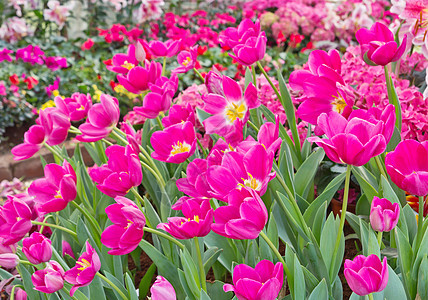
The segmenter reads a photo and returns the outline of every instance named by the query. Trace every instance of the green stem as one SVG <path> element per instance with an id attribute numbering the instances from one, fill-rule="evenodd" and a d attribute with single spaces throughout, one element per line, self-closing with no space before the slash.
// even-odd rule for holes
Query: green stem
<path id="1" fill-rule="evenodd" d="M 257 126 L 249 120 L 247 122 L 250 126 L 251 127 L 258 133 L 259 132 L 259 128 L 257 128 Z"/>
<path id="2" fill-rule="evenodd" d="M 153 228 L 153 227 L 150 223 L 148 218 L 146 217 L 145 213 L 140 205 L 138 205 L 140 203 L 145 207 L 145 203 L 144 200 L 138 192 L 137 188 L 132 186 L 131 191 L 137 199 L 137 204 L 142 212 L 143 212 L 144 216 L 145 216 L 146 222 L 148 227 Z"/>
<path id="3" fill-rule="evenodd" d="M 352 166 L 351 165 L 347 165 L 345 184 L 345 188 L 343 198 L 342 208 L 341 212 L 340 221 L 338 232 L 332 257 L 335 259 L 338 253 L 339 248 L 342 234 L 343 232 L 345 221 L 347 208 L 349 192 L 349 188 L 351 173 Z M 332 273 L 334 269 L 334 263 L 333 261 L 331 262 L 329 275 L 331 280 L 335 279 L 334 278 Z"/>
<path id="4" fill-rule="evenodd" d="M 207 292 L 206 279 L 203 263 L 201 253 L 198 237 L 194 237 L 198 261 L 200 278 L 201 282 L 201 288 L 206 292 Z"/>
<path id="5" fill-rule="evenodd" d="M 15 289 L 19 287 L 19 288 L 24 289 L 24 286 L 20 285 L 14 285 L 12 288 L 10 296 L 10 300 L 14 300 L 15 298 Z"/>
<path id="6" fill-rule="evenodd" d="M 101 228 L 97 222 L 94 222 L 94 220 L 93 216 L 90 215 L 87 210 L 83 209 L 79 204 L 74 201 L 71 201 L 71 204 L 81 212 L 91 224 L 97 231 L 100 236 L 102 231 Z"/>
<path id="7" fill-rule="evenodd" d="M 164 131 L 164 126 L 163 126 L 160 118 L 159 115 L 156 117 L 156 120 L 158 124 L 158 125 L 162 131 L 163 129 Z"/>
<path id="8" fill-rule="evenodd" d="M 168 240 L 172 242 L 182 249 L 183 251 L 185 247 L 185 246 L 174 238 L 173 237 L 159 231 L 158 230 L 147 227 L 144 227 L 144 230 L 153 234 L 155 234 Z"/>
<path id="9" fill-rule="evenodd" d="M 194 71 L 199 77 L 202 81 L 204 83 L 205 83 L 205 79 L 204 78 L 199 71 L 195 68 L 193 68 Z"/>
<path id="10" fill-rule="evenodd" d="M 63 289 L 66 293 L 66 294 L 72 298 L 74 300 L 79 300 L 74 296 L 70 296 L 70 292 L 67 288 L 66 289 L 64 285 Z M 86 299 L 88 299 L 87 296 Z"/>
<path id="11" fill-rule="evenodd" d="M 379 157 L 380 156 L 375 156 L 374 159 L 376 163 L 379 170 L 383 176 L 387 179 L 388 179 L 388 177 L 386 173 L 384 167 L 383 169 L 382 163 Z"/>
<path id="12" fill-rule="evenodd" d="M 43 223 L 46 223 L 49 218 L 52 217 L 53 219 L 53 215 L 48 215 L 48 216 L 44 218 Z M 42 225 L 39 231 L 39 233 L 42 233 L 44 229 L 45 225 Z"/>
<path id="13" fill-rule="evenodd" d="M 267 235 L 262 231 L 261 231 L 259 235 L 260 236 L 262 237 L 274 253 L 278 259 L 283 265 L 285 272 L 288 278 L 292 278 L 290 271 L 287 266 L 284 259 Z"/>
<path id="14" fill-rule="evenodd" d="M 196 139 L 199 146 L 202 152 L 202 154 L 204 155 L 205 159 L 208 155 L 206 152 L 205 148 L 203 147 L 199 139 L 198 138 Z"/>
<path id="15" fill-rule="evenodd" d="M 282 103 L 282 98 L 278 90 L 271 80 L 267 73 L 266 72 L 263 68 L 259 61 L 258 60 L 257 64 L 259 68 L 271 86 L 275 93 L 279 101 Z"/>
<path id="16" fill-rule="evenodd" d="M 34 225 L 40 225 L 49 227 L 61 230 L 71 235 L 76 238 L 77 238 L 77 234 L 69 229 L 66 228 L 58 225 L 47 223 L 40 222 L 36 221 L 32 221 L 30 222 Z"/>
<path id="17" fill-rule="evenodd" d="M 163 59 L 162 75 L 163 77 L 165 75 L 166 65 L 166 55 Z"/>
<path id="18" fill-rule="evenodd" d="M 381 231 L 379 231 L 377 236 L 377 240 L 380 248 L 382 248 L 382 238 L 383 232 Z"/>
<path id="19" fill-rule="evenodd" d="M 371 292 L 369 295 L 368 293 L 368 299 L 370 300 L 374 300 L 373 295 Z"/>
<path id="20" fill-rule="evenodd" d="M 104 139 L 101 140 L 109 146 L 113 145 L 113 143 L 104 138 Z"/>
<path id="21" fill-rule="evenodd" d="M 418 221 L 417 236 L 416 241 L 418 246 L 415 248 L 418 249 L 419 247 L 419 245 L 422 239 L 423 235 L 422 228 L 423 230 L 423 226 L 424 202 L 424 196 L 419 196 L 419 204 L 418 217 Z"/>
<path id="22" fill-rule="evenodd" d="M 251 66 L 251 69 L 253 77 L 253 82 L 255 86 L 257 86 L 256 79 L 256 74 L 255 70 L 256 64 L 255 64 Z"/>
<path id="23" fill-rule="evenodd" d="M 106 277 L 100 273 L 98 272 L 95 274 L 111 286 L 124 300 L 128 300 L 128 297 L 124 294 L 123 293 L 117 286 Z"/>
<path id="24" fill-rule="evenodd" d="M 19 260 L 19 264 L 25 264 L 28 265 L 33 266 L 35 265 L 31 263 L 31 262 L 23 260 Z"/>
<path id="25" fill-rule="evenodd" d="M 46 143 L 44 143 L 44 145 L 48 150 L 59 158 L 63 159 L 64 158 L 62 154 L 55 149 L 54 147 L 50 146 Z"/>

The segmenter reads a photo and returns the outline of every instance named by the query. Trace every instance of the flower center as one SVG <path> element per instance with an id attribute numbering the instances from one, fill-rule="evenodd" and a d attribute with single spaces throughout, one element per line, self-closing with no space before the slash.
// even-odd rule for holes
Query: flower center
<path id="1" fill-rule="evenodd" d="M 250 173 L 248 173 L 248 177 L 247 179 L 241 178 L 243 182 L 238 184 L 238 188 L 247 187 L 248 187 L 254 190 L 259 191 L 261 188 L 261 182 L 253 177 Z"/>
<path id="2" fill-rule="evenodd" d="M 127 222 L 128 220 L 127 226 L 123 229 L 127 229 L 134 223 L 132 221 L 128 219 Z"/>
<path id="3" fill-rule="evenodd" d="M 189 218 L 185 221 L 182 221 L 181 224 L 182 226 L 185 222 L 196 221 L 198 224 L 200 220 L 200 219 L 198 215 L 194 215 L 196 216 L 193 216 L 193 218 Z"/>
<path id="4" fill-rule="evenodd" d="M 62 199 L 61 193 L 59 189 L 58 191 L 57 189 L 56 193 L 57 194 L 53 197 L 57 199 Z"/>
<path id="5" fill-rule="evenodd" d="M 247 109 L 245 103 L 243 102 L 241 102 L 237 104 L 232 102 L 232 103 L 227 106 L 225 112 L 225 114 L 228 120 L 232 123 L 237 119 L 243 119 Z"/>
<path id="6" fill-rule="evenodd" d="M 182 63 L 183 66 L 187 67 L 187 66 L 191 61 L 192 60 L 191 57 L 187 56 L 186 58 Z"/>
<path id="7" fill-rule="evenodd" d="M 127 61 L 125 61 L 124 64 L 120 65 L 123 67 L 129 70 L 130 70 L 135 67 L 135 65 L 131 63 L 130 63 Z"/>
<path id="8" fill-rule="evenodd" d="M 174 155 L 181 153 L 189 152 L 191 147 L 190 146 L 190 145 L 185 142 L 180 142 L 180 141 L 173 145 L 172 146 L 173 149 L 170 154 L 173 156 Z"/>
<path id="9" fill-rule="evenodd" d="M 334 100 L 330 103 L 333 105 L 333 111 L 335 111 L 341 114 L 342 113 L 344 109 L 347 105 L 343 97 L 338 93 L 338 95 L 336 96 L 334 95 L 332 96 Z"/>
<path id="10" fill-rule="evenodd" d="M 91 266 L 91 263 L 85 259 L 80 260 L 82 261 L 77 261 L 77 264 L 81 265 L 81 267 L 77 269 L 81 271 L 82 271 Z M 80 275 L 80 271 L 79 274 L 77 275 Z"/>

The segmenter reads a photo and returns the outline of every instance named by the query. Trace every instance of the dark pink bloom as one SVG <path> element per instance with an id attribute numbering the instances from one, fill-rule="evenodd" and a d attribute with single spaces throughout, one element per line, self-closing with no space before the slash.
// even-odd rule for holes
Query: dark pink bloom
<path id="1" fill-rule="evenodd" d="M 372 254 L 368 256 L 360 255 L 355 257 L 353 261 L 346 259 L 344 265 L 344 274 L 347 282 L 352 291 L 358 295 L 363 296 L 384 290 L 388 282 L 389 275 L 388 270 L 387 258 L 385 256 L 382 263 L 377 255 Z"/>
<path id="2" fill-rule="evenodd" d="M 12 60 L 12 56 L 11 58 L 10 53 L 14 53 L 13 52 L 12 50 L 8 50 L 7 48 L 2 48 L 4 49 L 0 51 L 0 62 L 4 61 L 5 60 L 11 62 Z"/>
<path id="3" fill-rule="evenodd" d="M 151 299 L 154 300 L 176 300 L 176 294 L 174 289 L 172 285 L 163 277 L 159 275 L 156 278 L 156 280 L 150 289 L 151 295 Z"/>
<path id="4" fill-rule="evenodd" d="M 89 174 L 92 180 L 98 184 L 97 187 L 103 193 L 111 197 L 122 196 L 126 195 L 132 187 L 140 185 L 142 180 L 142 171 L 139 159 L 133 148 L 129 145 L 125 147 L 117 145 L 111 145 L 106 150 L 106 155 L 108 159 L 108 163 L 99 167 L 95 166 L 89 169 Z"/>
<path id="5" fill-rule="evenodd" d="M 143 213 L 134 202 L 124 197 L 119 196 L 115 198 L 116 204 L 113 204 L 107 207 L 105 211 L 110 220 L 114 223 L 104 230 L 101 236 L 101 242 L 107 247 L 112 249 L 107 253 L 111 255 L 123 255 L 132 252 L 138 245 L 142 239 L 144 234 L 143 230 L 146 223 L 145 217 Z"/>
<path id="6" fill-rule="evenodd" d="M 161 223 L 157 225 L 157 229 L 162 229 L 168 232 L 174 237 L 178 239 L 189 239 L 195 237 L 202 237 L 207 235 L 211 230 L 211 226 L 213 222 L 213 211 L 211 208 L 209 198 L 201 203 L 189 199 L 180 206 L 184 217 L 169 217 L 167 223 Z"/>
<path id="7" fill-rule="evenodd" d="M 87 116 L 89 110 L 92 106 L 92 102 L 91 95 L 88 93 L 87 95 L 80 93 L 74 93 L 70 98 L 63 98 L 59 96 L 55 97 L 55 104 L 58 109 L 59 110 L 70 118 L 70 121 L 79 121 L 83 119 Z"/>
<path id="8" fill-rule="evenodd" d="M 127 134 L 126 135 L 128 141 L 130 145 L 136 154 L 138 155 L 140 151 L 139 147 L 140 147 L 142 139 L 142 134 L 141 129 L 137 131 L 135 130 L 133 126 L 128 123 L 125 123 L 125 121 L 121 123 L 121 131 L 122 131 Z"/>
<path id="9" fill-rule="evenodd" d="M 12 269 L 16 267 L 19 263 L 19 256 L 13 253 L 1 253 L 0 256 L 0 267 L 8 269 Z"/>
<path id="10" fill-rule="evenodd" d="M 53 57 L 46 57 L 44 58 L 45 64 L 47 67 L 53 71 L 55 71 L 61 68 L 67 68 L 67 59 L 64 57 L 55 56 Z"/>
<path id="11" fill-rule="evenodd" d="M 268 212 L 262 200 L 255 190 L 249 188 L 239 188 L 229 192 L 227 199 L 228 205 L 217 208 L 214 212 L 215 223 L 211 227 L 213 231 L 220 235 L 233 239 L 254 239 L 258 237 L 260 232 L 262 231 L 268 220 Z"/>
<path id="12" fill-rule="evenodd" d="M 234 55 L 228 54 L 239 63 L 245 66 L 250 66 L 259 61 L 263 59 L 266 51 L 266 46 L 267 40 L 265 32 L 261 32 L 257 37 L 251 37 L 247 39 L 245 43 L 239 44 L 232 48 Z"/>
<path id="13" fill-rule="evenodd" d="M 172 99 L 177 90 L 178 84 L 178 77 L 174 73 L 170 79 L 163 76 L 157 79 L 155 84 L 149 83 L 150 92 L 146 94 L 143 100 L 143 106 L 139 107 L 134 107 L 134 111 L 138 114 L 150 119 L 156 118 L 160 112 L 166 112 L 170 108 Z"/>
<path id="14" fill-rule="evenodd" d="M 44 262 L 48 262 L 52 256 L 52 250 L 51 241 L 43 235 L 37 232 L 33 232 L 30 237 L 24 238 L 22 243 L 22 251 L 25 255 L 27 257 L 28 261 L 36 265 Z"/>
<path id="15" fill-rule="evenodd" d="M 73 285 L 70 291 L 70 295 L 73 296 L 76 290 L 80 287 L 86 286 L 90 284 L 101 267 L 100 259 L 97 253 L 91 246 L 88 241 L 86 243 L 86 251 L 81 255 L 76 263 L 76 266 L 69 270 L 64 273 L 64 279 L 68 282 Z"/>
<path id="16" fill-rule="evenodd" d="M 172 71 L 174 73 L 185 73 L 194 68 L 195 68 L 197 61 L 197 46 L 195 46 L 191 48 L 190 47 L 190 51 L 184 50 L 180 52 L 177 56 L 177 61 L 181 65 Z"/>
<path id="17" fill-rule="evenodd" d="M 93 47 L 94 43 L 94 41 L 90 38 L 88 39 L 81 45 L 81 49 L 84 51 L 89 50 Z"/>
<path id="18" fill-rule="evenodd" d="M 207 160 L 198 158 L 193 160 L 188 164 L 186 172 L 187 176 L 186 178 L 177 179 L 176 184 L 178 189 L 182 192 L 192 197 L 199 198 L 210 198 L 210 193 L 211 189 L 209 185 L 208 185 L 206 172 L 208 168 L 208 164 Z M 178 202 L 172 206 L 174 210 Z"/>
<path id="19" fill-rule="evenodd" d="M 67 206 L 67 204 L 75 199 L 77 194 L 76 183 L 77 181 L 76 174 L 72 166 L 64 159 L 63 166 L 55 164 L 47 164 L 44 169 L 45 177 L 37 180 L 33 181 L 28 190 L 29 194 L 33 196 L 39 211 L 46 213 L 61 211 Z"/>
<path id="20" fill-rule="evenodd" d="M 252 37 L 257 37 L 261 34 L 261 29 L 259 19 L 254 23 L 248 18 L 242 21 L 237 28 L 231 27 L 227 28 L 219 37 L 219 40 L 222 47 L 227 47 L 231 49 L 240 44 L 245 44 L 248 39 Z"/>
<path id="21" fill-rule="evenodd" d="M 372 201 L 370 213 L 370 223 L 373 229 L 373 230 L 382 232 L 386 231 L 386 232 L 390 231 L 397 225 L 400 214 L 400 208 L 398 203 L 391 203 L 387 198 L 381 198 L 375 197 Z"/>
<path id="22" fill-rule="evenodd" d="M 384 152 L 386 148 L 386 141 L 383 133 L 385 124 L 381 121 L 367 120 L 356 117 L 346 120 L 343 116 L 338 113 L 333 111 L 328 114 L 322 113 L 318 119 L 318 125 L 326 135 L 327 139 L 322 139 L 318 137 L 311 137 L 307 139 L 311 142 L 316 142 L 318 146 L 322 147 L 325 151 L 327 156 L 334 162 L 348 164 L 357 166 L 361 166 L 365 164 L 372 158 Z"/>
<path id="23" fill-rule="evenodd" d="M 62 243 L 62 256 L 66 257 L 65 256 L 66 254 L 71 256 L 74 260 L 75 259 L 75 255 L 74 254 L 70 244 L 65 240 L 63 240 Z"/>
<path id="24" fill-rule="evenodd" d="M 32 125 L 27 132 L 24 133 L 24 142 L 12 148 L 11 152 L 14 156 L 14 160 L 22 160 L 27 159 L 31 157 L 41 149 L 42 145 L 45 140 L 45 132 L 43 127 L 39 125 Z"/>
<path id="25" fill-rule="evenodd" d="M 139 64 L 139 62 L 136 57 L 136 49 L 135 45 L 131 44 L 130 44 L 128 48 L 127 54 L 121 53 L 115 54 L 112 59 L 112 64 L 111 66 L 107 66 L 107 69 L 114 72 L 122 74 L 127 74 L 128 72 Z"/>
<path id="26" fill-rule="evenodd" d="M 0 237 L 4 237 L 3 245 L 6 246 L 17 243 L 19 241 L 31 230 L 32 226 L 31 220 L 35 219 L 32 209 L 29 207 L 25 201 L 17 197 L 8 197 L 8 199 L 3 206 L 0 206 Z"/>
<path id="27" fill-rule="evenodd" d="M 166 42 L 162 42 L 158 40 L 153 40 L 148 43 L 144 41 L 144 45 L 150 52 L 154 57 L 171 57 L 175 55 L 176 55 L 179 50 L 180 42 L 180 40 L 167 40 Z"/>
<path id="28" fill-rule="evenodd" d="M 151 144 L 154 150 L 151 155 L 155 159 L 161 161 L 173 163 L 182 163 L 195 152 L 196 146 L 196 137 L 194 128 L 191 122 L 187 121 L 185 123 L 173 125 L 161 131 L 157 131 L 153 133 L 150 139 Z"/>
<path id="29" fill-rule="evenodd" d="M 386 155 L 385 164 L 387 172 L 390 176 L 392 181 L 401 189 L 410 193 L 411 194 L 419 196 L 424 196 L 428 194 L 428 143 L 427 141 L 420 143 L 414 140 L 404 140 L 398 144 L 394 151 L 390 152 Z"/>
<path id="30" fill-rule="evenodd" d="M 53 293 L 63 288 L 64 284 L 64 276 L 65 272 L 59 263 L 55 261 L 50 261 L 47 265 L 45 269 L 35 271 L 31 277 L 33 285 L 35 290 L 48 294 Z"/>
<path id="31" fill-rule="evenodd" d="M 50 85 L 45 88 L 46 92 L 49 97 L 52 95 L 52 92 L 59 89 L 60 78 L 58 77 L 57 77 L 52 85 Z"/>
<path id="32" fill-rule="evenodd" d="M 223 75 L 215 71 L 209 71 L 205 78 L 205 84 L 207 88 L 208 93 L 217 94 L 223 96 L 225 96 L 223 89 Z"/>
<path id="33" fill-rule="evenodd" d="M 262 260 L 253 268 L 244 264 L 240 264 L 235 267 L 233 271 L 233 284 L 225 284 L 223 288 L 225 292 L 233 291 L 238 299 L 239 300 L 273 300 L 277 298 L 283 284 L 283 280 L 284 272 L 282 263 L 279 262 L 274 265 L 271 261 L 266 260 Z"/>
<path id="34" fill-rule="evenodd" d="M 123 75 L 118 75 L 117 78 L 120 84 L 124 86 L 124 88 L 130 92 L 135 94 L 139 94 L 148 89 L 149 89 L 149 83 L 154 84 L 158 78 L 160 78 L 162 71 L 162 65 L 159 63 L 154 61 L 150 62 L 146 61 L 145 66 L 137 66 L 130 69 L 128 73 Z"/>
<path id="35" fill-rule="evenodd" d="M 21 59 L 25 62 L 31 63 L 33 65 L 37 63 L 38 64 L 43 65 L 44 63 L 43 57 L 44 53 L 40 48 L 39 46 L 34 46 L 30 44 L 27 47 L 18 49 L 16 52 L 16 60 Z"/>
<path id="36" fill-rule="evenodd" d="M 384 66 L 392 62 L 398 61 L 403 54 L 406 48 L 407 35 L 405 35 L 401 44 L 398 48 L 398 46 L 394 39 L 394 34 L 383 23 L 375 22 L 370 29 L 362 28 L 357 31 L 356 36 L 357 41 L 360 43 L 362 54 L 365 60 L 368 59 L 368 62 Z"/>
<path id="37" fill-rule="evenodd" d="M 77 140 L 83 142 L 92 142 L 100 140 L 108 136 L 113 129 L 119 121 L 120 113 L 119 107 L 117 99 L 111 96 L 104 94 L 100 96 L 100 103 L 95 104 L 89 109 L 88 113 L 88 117 L 85 123 L 79 126 L 79 129 L 82 133 L 82 135 L 75 136 Z"/>
<path id="38" fill-rule="evenodd" d="M 167 117 L 162 118 L 162 123 L 165 128 L 169 127 L 169 126 L 177 124 L 188 121 L 192 123 L 193 126 L 197 125 L 196 124 L 196 120 L 194 111 L 190 104 L 188 102 L 187 106 L 183 106 L 178 104 L 172 106 Z"/>

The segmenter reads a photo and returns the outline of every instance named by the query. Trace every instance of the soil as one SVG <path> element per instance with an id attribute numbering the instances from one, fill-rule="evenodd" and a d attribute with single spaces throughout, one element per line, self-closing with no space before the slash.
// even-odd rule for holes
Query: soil
<path id="1" fill-rule="evenodd" d="M 7 128 L 3 137 L 0 137 L 0 155 L 6 154 L 10 153 L 10 151 L 14 146 L 19 144 L 23 142 L 24 133 L 25 133 L 34 122 L 27 122 L 29 123 L 25 123 L 21 126 L 17 127 L 9 127 Z"/>

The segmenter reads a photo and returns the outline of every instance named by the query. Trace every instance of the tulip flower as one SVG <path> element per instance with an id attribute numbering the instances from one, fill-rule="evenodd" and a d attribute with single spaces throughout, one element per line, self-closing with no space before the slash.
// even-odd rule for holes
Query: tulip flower
<path id="1" fill-rule="evenodd" d="M 15 289 L 15 300 L 27 300 L 27 293 L 22 289 L 18 287 L 18 288 Z"/>
<path id="2" fill-rule="evenodd" d="M 32 182 L 29 188 L 28 192 L 31 196 L 35 197 L 35 201 L 39 210 L 45 213 L 61 211 L 66 207 L 68 203 L 72 201 L 76 198 L 77 193 L 76 184 L 77 182 L 76 173 L 70 164 L 65 159 L 62 166 L 55 164 L 47 164 L 44 169 L 45 177 Z"/>
<path id="3" fill-rule="evenodd" d="M 1 267 L 8 269 L 12 269 L 14 268 L 18 265 L 19 261 L 19 256 L 13 253 L 3 253 L 1 254 L 0 255 L 0 267 Z"/>
<path id="4" fill-rule="evenodd" d="M 231 133 L 237 125 L 238 121 L 241 121 L 242 125 L 248 121 L 249 117 L 249 110 L 257 107 L 261 104 L 257 97 L 257 90 L 252 83 L 248 84 L 243 97 L 242 90 L 238 83 L 225 75 L 222 80 L 222 85 L 224 93 L 224 96 L 217 94 L 207 94 L 204 100 L 204 109 L 207 113 L 214 114 L 202 122 L 208 135 L 214 133 L 225 136 Z"/>
<path id="5" fill-rule="evenodd" d="M 162 125 L 166 128 L 172 125 L 173 125 L 188 121 L 192 123 L 193 126 L 197 125 L 196 124 L 196 119 L 194 111 L 190 104 L 188 102 L 187 106 L 182 106 L 177 104 L 172 106 L 167 117 L 162 118 Z"/>
<path id="6" fill-rule="evenodd" d="M 117 145 L 111 145 L 106 150 L 106 155 L 108 159 L 108 163 L 99 167 L 95 166 L 89 169 L 89 174 L 92 180 L 96 182 L 99 190 L 110 197 L 123 196 L 127 194 L 131 188 L 140 185 L 142 180 L 142 171 L 140 162 L 138 157 L 131 145 L 125 147 Z"/>
<path id="7" fill-rule="evenodd" d="M 195 152 L 196 146 L 196 139 L 194 127 L 188 120 L 186 123 L 173 125 L 161 131 L 157 131 L 153 133 L 150 139 L 151 144 L 154 150 L 151 155 L 155 159 L 161 161 L 172 163 L 182 163 Z"/>
<path id="8" fill-rule="evenodd" d="M 382 263 L 377 255 L 372 254 L 368 256 L 360 255 L 355 257 L 353 261 L 346 259 L 344 265 L 344 275 L 349 286 L 353 292 L 361 296 L 363 296 L 384 290 L 388 282 L 388 270 L 387 259 L 385 256 Z"/>
<path id="9" fill-rule="evenodd" d="M 107 69 L 113 72 L 122 74 L 126 74 L 133 68 L 139 64 L 139 62 L 136 57 L 136 49 L 135 45 L 131 44 L 130 44 L 128 48 L 127 54 L 121 53 L 115 54 L 112 59 L 112 64 L 111 66 L 107 66 Z"/>
<path id="10" fill-rule="evenodd" d="M 233 291 L 238 299 L 239 300 L 257 300 L 261 299 L 266 300 L 273 300 L 277 298 L 283 284 L 283 280 L 284 272 L 282 263 L 279 262 L 274 265 L 270 260 L 262 260 L 253 268 L 244 264 L 240 264 L 235 267 L 233 271 L 233 284 L 225 284 L 222 289 L 226 292 Z"/>
<path id="11" fill-rule="evenodd" d="M 424 142 L 420 143 L 414 140 L 404 140 L 398 144 L 394 151 L 390 152 L 386 155 L 385 162 L 386 169 L 392 180 L 399 188 L 410 193 L 411 194 L 419 196 L 424 196 L 428 194 L 428 142 Z"/>
<path id="12" fill-rule="evenodd" d="M 52 256 L 52 250 L 51 241 L 47 238 L 41 234 L 37 232 L 33 232 L 30 237 L 25 238 L 23 241 L 22 251 L 25 255 L 27 257 L 28 261 L 36 265 L 44 262 L 48 262 Z"/>
<path id="13" fill-rule="evenodd" d="M 267 40 L 265 32 L 261 32 L 257 37 L 252 37 L 248 38 L 244 44 L 239 44 L 232 48 L 234 55 L 230 54 L 228 55 L 239 63 L 245 66 L 250 66 L 259 61 L 263 59 L 266 51 L 266 46 Z"/>
<path id="14" fill-rule="evenodd" d="M 86 286 L 90 284 L 101 267 L 100 259 L 97 253 L 87 241 L 86 243 L 86 251 L 81 255 L 76 263 L 76 266 L 65 272 L 64 279 L 68 282 L 73 285 L 70 291 L 70 295 L 72 298 L 76 290 L 80 287 Z"/>
<path id="15" fill-rule="evenodd" d="M 0 237 L 4 238 L 2 245 L 6 246 L 14 244 L 21 240 L 27 233 L 31 230 L 32 226 L 31 220 L 34 218 L 32 209 L 30 208 L 24 200 L 17 198 L 19 197 L 11 196 L 13 197 L 8 197 L 8 199 L 3 206 L 0 206 Z"/>
<path id="16" fill-rule="evenodd" d="M 145 47 L 149 50 L 151 55 L 155 57 L 171 57 L 175 55 L 176 55 L 179 50 L 180 42 L 180 40 L 169 40 L 165 42 L 162 42 L 157 40 L 153 40 L 148 43 L 144 41 L 143 43 Z"/>
<path id="17" fill-rule="evenodd" d="M 64 274 L 65 274 L 63 269 L 59 263 L 55 261 L 50 261 L 47 265 L 45 269 L 35 271 L 31 277 L 33 285 L 34 285 L 34 289 L 43 293 L 50 294 L 55 292 L 63 288 L 64 284 Z"/>
<path id="18" fill-rule="evenodd" d="M 150 62 L 146 61 L 144 67 L 140 66 L 133 67 L 127 74 L 123 75 L 118 75 L 117 78 L 120 84 L 128 91 L 135 94 L 139 94 L 145 91 L 149 88 L 149 83 L 155 83 L 158 78 L 160 78 L 162 71 L 162 65 L 159 63 L 154 61 Z"/>
<path id="19" fill-rule="evenodd" d="M 328 139 L 322 139 L 318 137 L 309 137 L 308 141 L 316 143 L 325 150 L 327 156 L 333 161 L 337 163 L 342 163 L 357 166 L 361 166 L 365 164 L 372 158 L 384 152 L 386 148 L 386 141 L 383 134 L 384 124 L 382 121 L 377 121 L 361 119 L 357 117 L 347 120 L 343 116 L 336 112 L 330 112 L 329 114 L 323 113 L 318 119 L 318 125 L 325 133 Z"/>
<path id="20" fill-rule="evenodd" d="M 227 28 L 219 37 L 219 40 L 222 47 L 227 47 L 231 49 L 240 44 L 245 44 L 248 39 L 252 37 L 258 37 L 261 32 L 260 20 L 257 20 L 254 24 L 250 19 L 246 18 L 240 23 L 237 28 L 231 27 Z"/>
<path id="21" fill-rule="evenodd" d="M 64 258 L 66 254 L 70 256 L 74 259 L 75 259 L 75 256 L 72 249 L 70 244 L 65 240 L 63 240 L 62 243 L 62 255 Z"/>
<path id="22" fill-rule="evenodd" d="M 388 199 L 375 197 L 372 201 L 370 213 L 370 223 L 372 227 L 375 231 L 384 232 L 390 231 L 397 225 L 400 214 L 400 208 L 398 203 L 391 203 Z"/>
<path id="23" fill-rule="evenodd" d="M 362 28 L 356 32 L 356 40 L 360 43 L 362 56 L 367 63 L 385 66 L 391 62 L 395 62 L 399 60 L 403 54 L 406 48 L 407 35 L 406 34 L 399 48 L 394 39 L 394 34 L 383 23 L 375 22 L 370 29 Z"/>
<path id="24" fill-rule="evenodd" d="M 112 249 L 107 253 L 111 255 L 122 255 L 130 253 L 136 248 L 143 237 L 144 233 L 143 229 L 146 223 L 146 220 L 144 215 L 135 203 L 126 198 L 119 196 L 115 198 L 116 204 L 109 205 L 105 210 L 106 214 L 114 224 L 106 228 L 101 235 L 101 242 L 107 247 Z"/>
<path id="25" fill-rule="evenodd" d="M 184 50 L 180 52 L 177 56 L 177 61 L 181 65 L 172 71 L 174 73 L 185 73 L 194 68 L 195 68 L 197 61 L 197 46 L 195 46 L 191 48 L 190 47 L 190 51 Z"/>
<path id="26" fill-rule="evenodd" d="M 211 209 L 210 202 L 208 199 L 199 204 L 198 202 L 189 199 L 180 206 L 183 213 L 184 217 L 174 217 L 168 218 L 168 223 L 161 223 L 157 225 L 157 229 L 162 229 L 168 232 L 174 237 L 178 239 L 190 239 L 196 237 L 202 237 L 207 235 L 211 230 L 211 225 L 213 221 L 213 210 Z"/>
<path id="27" fill-rule="evenodd" d="M 211 189 L 207 182 L 207 177 L 206 172 L 208 168 L 208 164 L 207 160 L 201 159 L 196 158 L 189 163 L 186 171 L 187 177 L 183 178 L 177 179 L 176 183 L 178 190 L 190 196 L 195 198 L 202 197 L 210 198 L 210 194 L 209 192 Z"/>
<path id="28" fill-rule="evenodd" d="M 257 238 L 267 222 L 268 218 L 267 210 L 261 198 L 254 190 L 247 188 L 240 189 L 236 189 L 229 193 L 227 200 L 228 200 L 228 206 L 221 206 L 214 211 L 214 215 L 215 223 L 210 227 L 214 232 L 225 237 L 233 239 L 253 239 Z"/>
<path id="29" fill-rule="evenodd" d="M 159 275 L 156 278 L 156 280 L 150 289 L 151 297 L 152 300 L 176 300 L 176 294 L 174 289 L 172 285 L 163 277 Z"/>
<path id="30" fill-rule="evenodd" d="M 65 115 L 69 116 L 70 121 L 79 121 L 83 119 L 87 116 L 89 110 L 92 106 L 92 102 L 91 97 L 89 93 L 87 95 L 80 93 L 74 93 L 71 98 L 67 98 L 63 99 L 63 98 L 59 96 L 55 97 L 55 104 L 58 109 Z"/>
<path id="31" fill-rule="evenodd" d="M 209 71 L 205 78 L 205 84 L 207 88 L 208 93 L 216 94 L 220 95 L 224 97 L 223 84 L 222 86 L 223 79 L 223 75 L 219 73 L 213 71 Z"/>
<path id="32" fill-rule="evenodd" d="M 117 99 L 111 96 L 104 94 L 100 95 L 100 103 L 95 104 L 89 109 L 88 113 L 88 117 L 85 123 L 79 126 L 79 129 L 82 133 L 82 135 L 75 136 L 77 140 L 83 142 L 94 142 L 102 139 L 108 136 L 119 121 L 120 113 L 119 107 Z"/>

